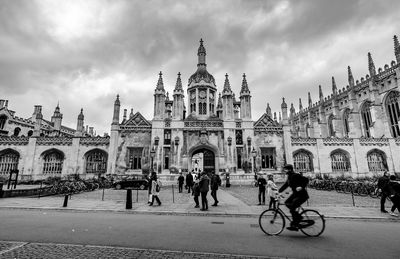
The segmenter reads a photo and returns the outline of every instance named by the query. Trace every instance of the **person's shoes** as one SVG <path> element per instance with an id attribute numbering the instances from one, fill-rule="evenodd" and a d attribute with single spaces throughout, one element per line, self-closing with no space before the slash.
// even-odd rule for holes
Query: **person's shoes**
<path id="1" fill-rule="evenodd" d="M 388 211 L 386 210 L 381 210 L 382 213 L 388 213 Z"/>
<path id="2" fill-rule="evenodd" d="M 259 203 L 258 202 L 258 206 L 261 206 L 263 204 Z"/>
<path id="3" fill-rule="evenodd" d="M 392 216 L 397 217 L 399 216 L 395 213 L 391 211 L 391 212 L 388 213 Z"/>
<path id="4" fill-rule="evenodd" d="M 151 203 L 149 203 L 149 206 L 153 206 L 153 204 Z"/>
<path id="5" fill-rule="evenodd" d="M 294 231 L 298 231 L 298 228 L 295 226 L 290 226 L 286 228 L 288 229 L 286 230 Z"/>
<path id="6" fill-rule="evenodd" d="M 157 205 L 160 206 L 161 206 L 162 203 L 161 202 Z"/>
<path id="7" fill-rule="evenodd" d="M 193 208 L 199 208 L 199 205 L 197 205 Z"/>

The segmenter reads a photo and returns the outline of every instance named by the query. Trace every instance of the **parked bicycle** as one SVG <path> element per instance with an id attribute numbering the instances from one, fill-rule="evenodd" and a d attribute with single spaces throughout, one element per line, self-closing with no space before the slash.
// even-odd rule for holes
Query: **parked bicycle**
<path id="1" fill-rule="evenodd" d="M 265 234 L 270 235 L 278 235 L 284 230 L 286 223 L 287 219 L 291 224 L 292 218 L 285 213 L 279 206 L 284 204 L 281 201 L 284 197 L 280 195 L 276 198 L 275 205 L 275 209 L 268 209 L 262 212 L 259 217 L 259 225 L 261 229 Z M 303 209 L 300 205 L 299 210 L 300 215 L 302 218 L 298 226 L 300 231 L 304 234 L 311 237 L 316 237 L 320 235 L 324 232 L 325 226 L 325 218 L 318 211 L 309 209 Z"/>

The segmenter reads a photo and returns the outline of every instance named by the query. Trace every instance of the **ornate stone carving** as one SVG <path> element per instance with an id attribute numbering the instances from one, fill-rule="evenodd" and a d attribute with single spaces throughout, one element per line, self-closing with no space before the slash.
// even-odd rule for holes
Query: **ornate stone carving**
<path id="1" fill-rule="evenodd" d="M 315 138 L 296 138 L 292 137 L 291 140 L 292 145 L 295 146 L 314 146 L 318 143 L 317 142 Z"/>
<path id="2" fill-rule="evenodd" d="M 0 144 L 3 145 L 27 145 L 29 141 L 29 137 L 23 137 L 5 136 L 1 136 L 0 139 Z"/>
<path id="3" fill-rule="evenodd" d="M 342 146 L 340 145 L 347 146 L 352 146 L 353 144 L 353 139 L 349 138 L 324 138 L 323 140 L 323 144 L 327 146 Z"/>
<path id="4" fill-rule="evenodd" d="M 72 138 L 66 137 L 38 137 L 36 143 L 38 145 L 49 146 L 56 145 L 60 145 L 71 146 L 72 144 Z"/>
<path id="5" fill-rule="evenodd" d="M 94 146 L 109 145 L 110 140 L 109 137 L 87 137 L 83 138 L 80 138 L 80 145 L 89 146 Z"/>
<path id="6" fill-rule="evenodd" d="M 186 121 L 184 122 L 184 126 L 190 128 L 222 128 L 223 126 L 223 122 L 221 121 L 205 121 L 198 120 L 194 121 Z"/>

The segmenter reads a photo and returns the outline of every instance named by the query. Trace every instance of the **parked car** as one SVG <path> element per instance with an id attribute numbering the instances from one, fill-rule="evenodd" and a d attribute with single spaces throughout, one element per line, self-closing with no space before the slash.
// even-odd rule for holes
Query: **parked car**
<path id="1" fill-rule="evenodd" d="M 149 181 L 146 179 L 145 175 L 130 175 L 126 177 L 125 177 L 120 180 L 118 180 L 113 183 L 113 187 L 118 190 L 128 188 L 138 189 L 143 190 L 147 189 L 149 185 Z"/>

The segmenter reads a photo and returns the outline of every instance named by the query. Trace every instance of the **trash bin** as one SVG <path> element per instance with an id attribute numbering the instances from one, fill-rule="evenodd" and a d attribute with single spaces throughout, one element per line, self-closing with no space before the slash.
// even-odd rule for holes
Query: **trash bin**
<path id="1" fill-rule="evenodd" d="M 230 181 L 230 174 L 228 173 L 226 173 L 225 177 L 226 183 L 226 187 L 230 187 L 231 186 Z"/>

